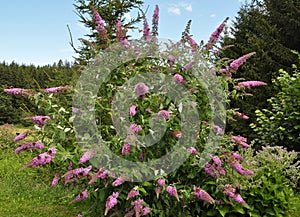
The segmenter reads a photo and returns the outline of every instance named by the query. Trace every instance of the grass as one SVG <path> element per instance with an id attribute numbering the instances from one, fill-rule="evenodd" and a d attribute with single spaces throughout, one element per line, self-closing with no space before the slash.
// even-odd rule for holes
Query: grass
<path id="1" fill-rule="evenodd" d="M 39 168 L 27 168 L 21 171 L 20 169 L 34 157 L 34 154 L 30 152 L 15 154 L 13 153 L 14 147 L 9 147 L 8 144 L 12 145 L 11 141 L 13 133 L 16 129 L 5 126 L 8 128 L 0 128 L 0 140 L 1 144 L 0 149 L 0 216 L 19 217 L 67 217 L 76 216 L 80 213 L 87 210 L 89 206 L 88 201 L 83 201 L 74 203 L 70 203 L 77 194 L 79 190 L 70 187 L 66 188 L 62 183 L 53 188 L 51 186 L 53 174 L 49 174 L 47 169 L 43 167 Z M 22 132 L 26 129 L 18 129 L 18 131 Z M 6 145 L 3 144 L 7 141 Z"/>

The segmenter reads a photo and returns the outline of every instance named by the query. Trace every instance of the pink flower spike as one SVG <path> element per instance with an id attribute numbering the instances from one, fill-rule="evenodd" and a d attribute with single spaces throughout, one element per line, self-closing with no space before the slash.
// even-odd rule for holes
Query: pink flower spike
<path id="1" fill-rule="evenodd" d="M 23 139 L 28 135 L 29 131 L 25 131 L 27 132 L 24 132 L 16 136 L 13 140 L 13 142 L 15 142 L 19 141 Z"/>
<path id="2" fill-rule="evenodd" d="M 50 120 L 50 117 L 48 116 L 33 116 L 31 117 L 24 118 L 26 119 L 24 120 L 28 119 L 32 120 L 34 122 L 38 125 L 38 127 L 42 128 L 44 125 L 46 121 Z"/>
<path id="3" fill-rule="evenodd" d="M 68 85 L 66 86 L 53 87 L 49 88 L 43 89 L 43 92 L 48 93 L 59 93 L 67 91 L 67 90 L 72 88 L 72 87 Z"/>
<path id="4" fill-rule="evenodd" d="M 151 208 L 147 207 L 144 207 L 143 209 L 142 216 L 148 215 L 151 211 Z"/>
<path id="5" fill-rule="evenodd" d="M 239 82 L 237 86 L 236 86 L 233 88 L 237 90 L 246 89 L 251 89 L 249 88 L 265 85 L 267 85 L 267 83 L 259 81 L 246 81 L 244 82 Z"/>
<path id="6" fill-rule="evenodd" d="M 183 68 L 184 71 L 188 71 L 192 70 L 192 68 L 195 63 L 195 61 L 190 61 L 192 62 L 187 63 Z"/>
<path id="7" fill-rule="evenodd" d="M 130 153 L 131 151 L 131 147 L 129 143 L 125 143 L 122 148 L 122 155 L 125 155 Z"/>
<path id="8" fill-rule="evenodd" d="M 53 179 L 52 184 L 51 186 L 54 187 L 58 184 L 59 176 L 59 175 L 60 174 L 56 173 Z"/>
<path id="9" fill-rule="evenodd" d="M 221 166 L 222 163 L 221 162 L 220 158 L 218 156 L 214 156 L 212 159 L 215 164 L 219 166 Z"/>
<path id="10" fill-rule="evenodd" d="M 236 112 L 236 115 L 241 118 L 246 120 L 250 118 L 249 117 L 239 112 Z"/>
<path id="11" fill-rule="evenodd" d="M 140 82 L 135 86 L 135 90 L 137 98 L 138 98 L 142 99 L 145 98 L 147 92 L 149 91 L 149 87 L 144 84 L 146 83 Z"/>
<path id="12" fill-rule="evenodd" d="M 202 200 L 211 204 L 215 203 L 214 202 L 214 199 L 205 191 L 199 187 L 194 186 L 194 196 L 201 199 Z"/>
<path id="13" fill-rule="evenodd" d="M 251 52 L 251 53 L 246 54 L 230 63 L 230 69 L 234 71 L 236 71 L 242 64 L 246 62 L 247 59 L 251 57 L 251 56 L 255 54 L 255 52 Z"/>
<path id="14" fill-rule="evenodd" d="M 127 182 L 128 178 L 126 175 L 122 175 L 116 179 L 112 184 L 112 186 L 117 186 L 122 185 L 126 180 Z"/>
<path id="15" fill-rule="evenodd" d="M 195 155 L 200 155 L 200 153 L 196 150 L 197 149 L 193 147 L 191 148 L 190 148 L 186 151 L 189 153 Z"/>
<path id="16" fill-rule="evenodd" d="M 152 21 L 152 34 L 153 36 L 157 36 L 158 34 L 158 27 L 159 13 L 159 9 L 158 5 L 156 5 L 154 11 Z"/>
<path id="17" fill-rule="evenodd" d="M 246 203 L 241 196 L 231 185 L 227 184 L 226 184 L 224 188 L 223 193 L 231 198 L 235 201 L 245 206 L 246 205 L 247 205 Z"/>
<path id="18" fill-rule="evenodd" d="M 164 110 L 160 110 L 158 113 L 158 116 L 160 116 L 166 119 L 169 119 L 170 115 L 168 111 Z"/>
<path id="19" fill-rule="evenodd" d="M 90 160 L 95 155 L 96 151 L 95 149 L 91 149 L 89 150 L 85 153 L 83 154 L 79 161 L 79 164 L 82 164 Z"/>
<path id="20" fill-rule="evenodd" d="M 134 116 L 137 112 L 137 106 L 136 105 L 132 105 L 130 108 L 130 113 L 129 111 L 130 115 L 130 116 Z"/>
<path id="21" fill-rule="evenodd" d="M 209 49 L 213 47 L 218 41 L 222 32 L 223 32 L 224 28 L 226 24 L 229 19 L 229 17 L 227 17 L 220 25 L 211 35 L 207 44 L 205 45 L 203 45 L 207 48 L 205 49 Z"/>
<path id="22" fill-rule="evenodd" d="M 175 74 L 173 77 L 175 82 L 181 83 L 184 84 L 187 82 L 185 81 L 184 81 L 183 77 L 179 74 Z"/>
<path id="23" fill-rule="evenodd" d="M 9 93 L 14 95 L 29 96 L 34 94 L 34 91 L 29 89 L 20 88 L 16 88 L 10 87 L 12 88 L 4 89 L 4 92 Z"/>
<path id="24" fill-rule="evenodd" d="M 136 133 L 142 130 L 142 129 L 141 125 L 138 125 L 134 123 L 129 126 L 131 127 L 129 127 L 132 132 Z"/>
<path id="25" fill-rule="evenodd" d="M 137 200 L 132 202 L 131 205 L 134 206 L 134 209 L 136 216 L 141 216 L 141 214 L 143 210 L 143 203 L 144 203 L 143 199 L 139 199 Z"/>
<path id="26" fill-rule="evenodd" d="M 230 141 L 237 144 L 238 145 L 243 146 L 241 147 L 249 148 L 250 146 L 251 145 L 247 144 L 247 138 L 240 136 L 235 136 L 231 135 L 229 138 Z"/>
<path id="27" fill-rule="evenodd" d="M 236 160 L 244 160 L 243 156 L 240 155 L 240 154 L 233 152 L 232 155 Z"/>
<path id="28" fill-rule="evenodd" d="M 105 217 L 111 208 L 112 209 L 116 204 L 117 206 L 117 201 L 118 203 L 117 199 L 119 195 L 119 194 L 117 191 L 115 194 L 115 191 L 112 195 L 107 198 L 106 203 L 106 207 L 104 215 Z"/>
<path id="29" fill-rule="evenodd" d="M 78 195 L 76 197 L 74 200 L 75 201 L 80 201 L 87 198 L 88 197 L 88 193 L 87 188 L 86 190 L 82 192 Z"/>
<path id="30" fill-rule="evenodd" d="M 132 189 L 128 194 L 126 200 L 127 200 L 139 195 L 139 192 L 134 189 Z"/>
<path id="31" fill-rule="evenodd" d="M 161 178 L 159 180 L 158 178 L 158 182 L 157 180 L 159 186 L 163 187 L 164 185 L 165 187 L 165 179 Z"/>
<path id="32" fill-rule="evenodd" d="M 168 192 L 170 196 L 174 196 L 177 200 L 178 202 L 179 200 L 179 199 L 176 187 L 168 186 L 166 189 L 167 193 Z"/>
<path id="33" fill-rule="evenodd" d="M 26 143 L 22 143 L 17 149 L 15 149 L 14 153 L 18 153 L 25 150 L 30 149 L 42 149 L 44 148 L 44 144 L 40 142 L 24 142 Z"/>

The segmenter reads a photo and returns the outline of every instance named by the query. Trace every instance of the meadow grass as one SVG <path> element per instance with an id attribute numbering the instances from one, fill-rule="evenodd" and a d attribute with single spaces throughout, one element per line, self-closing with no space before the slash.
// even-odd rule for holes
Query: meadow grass
<path id="1" fill-rule="evenodd" d="M 22 132 L 26 129 L 17 129 L 5 126 L 8 128 L 1 129 L 2 136 L 0 140 L 1 144 L 0 149 L 0 216 L 17 217 L 69 217 L 74 216 L 87 210 L 89 206 L 88 201 L 82 201 L 74 203 L 70 203 L 74 198 L 78 192 L 78 189 L 67 187 L 62 184 L 59 184 L 53 188 L 51 186 L 53 175 L 48 172 L 47 168 L 42 167 L 34 168 L 27 168 L 23 170 L 20 169 L 36 155 L 31 152 L 21 153 L 17 154 L 13 153 L 14 148 L 12 143 L 10 141 L 15 131 Z"/>

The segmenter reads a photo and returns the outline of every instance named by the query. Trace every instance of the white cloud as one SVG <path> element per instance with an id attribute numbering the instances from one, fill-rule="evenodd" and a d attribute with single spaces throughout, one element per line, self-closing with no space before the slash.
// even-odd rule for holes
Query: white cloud
<path id="1" fill-rule="evenodd" d="M 170 7 L 168 9 L 168 13 L 179 15 L 181 14 L 181 9 L 183 9 L 189 12 L 192 12 L 192 4 L 183 2 L 181 2 L 177 4 L 170 4 Z"/>
<path id="2" fill-rule="evenodd" d="M 211 14 L 210 17 L 212 18 L 216 17 L 216 14 Z"/>
<path id="3" fill-rule="evenodd" d="M 127 20 L 130 20 L 131 18 L 131 16 L 129 12 L 127 13 L 125 13 L 124 16 Z"/>
<path id="4" fill-rule="evenodd" d="M 179 6 L 183 8 L 187 11 L 191 12 L 192 10 L 192 5 L 187 3 L 182 2 L 178 4 Z"/>
<path id="5" fill-rule="evenodd" d="M 181 13 L 180 8 L 178 7 L 173 6 L 168 8 L 168 13 L 175 14 L 176 15 L 180 15 Z"/>

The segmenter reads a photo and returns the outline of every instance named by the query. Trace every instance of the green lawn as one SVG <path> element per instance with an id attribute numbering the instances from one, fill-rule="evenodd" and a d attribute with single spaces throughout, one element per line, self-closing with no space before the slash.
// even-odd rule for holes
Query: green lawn
<path id="1" fill-rule="evenodd" d="M 75 197 L 78 192 L 76 189 L 66 188 L 62 183 L 53 188 L 51 186 L 53 174 L 47 174 L 46 168 L 27 168 L 21 171 L 20 169 L 34 157 L 34 154 L 29 152 L 16 154 L 13 153 L 14 147 L 10 147 L 12 143 L 3 145 L 4 139 L 11 140 L 11 138 L 4 138 L 0 139 L 1 144 L 0 149 L 0 216 L 15 217 L 69 217 L 73 216 L 75 217 L 80 213 L 87 210 L 89 206 L 87 201 L 72 203 L 69 202 Z M 3 129 L 2 131 L 2 137 L 3 135 Z"/>

